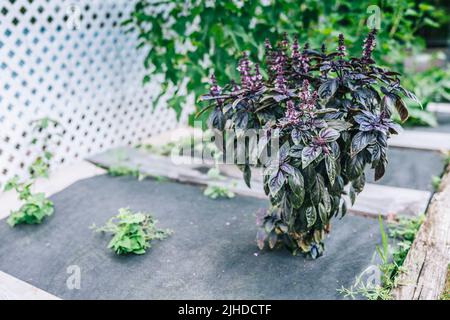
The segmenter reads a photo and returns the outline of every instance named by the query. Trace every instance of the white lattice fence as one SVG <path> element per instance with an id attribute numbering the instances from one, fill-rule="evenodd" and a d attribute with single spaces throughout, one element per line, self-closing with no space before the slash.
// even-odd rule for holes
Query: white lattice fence
<path id="1" fill-rule="evenodd" d="M 0 0 L 0 185 L 15 174 L 24 175 L 27 167 L 34 159 L 34 151 L 29 145 L 31 138 L 30 120 L 48 116 L 60 122 L 64 129 L 64 136 L 55 152 L 54 165 L 66 163 L 118 145 L 135 144 L 152 135 L 177 126 L 174 112 L 164 107 L 164 101 L 153 111 L 150 99 L 160 91 L 156 79 L 151 86 L 141 86 L 144 71 L 142 65 L 145 52 L 136 50 L 136 37 L 132 34 L 125 34 L 120 24 L 134 7 L 134 1 L 124 0 L 71 1 L 51 0 Z M 186 121 L 183 115 L 181 122 Z"/>

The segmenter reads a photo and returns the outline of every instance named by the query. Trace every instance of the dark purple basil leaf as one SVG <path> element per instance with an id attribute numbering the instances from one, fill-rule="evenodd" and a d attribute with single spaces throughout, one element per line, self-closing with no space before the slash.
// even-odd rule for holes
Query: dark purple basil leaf
<path id="1" fill-rule="evenodd" d="M 306 213 L 307 227 L 310 228 L 314 225 L 317 220 L 317 212 L 315 207 L 308 207 L 306 210 L 305 215 Z"/>
<path id="2" fill-rule="evenodd" d="M 391 114 L 395 107 L 395 102 L 397 98 L 397 96 L 393 94 L 388 93 L 383 97 L 381 105 L 382 109 L 388 111 L 390 115 Z"/>
<path id="3" fill-rule="evenodd" d="M 277 226 L 283 233 L 287 233 L 288 231 L 288 226 L 282 223 L 281 223 Z"/>
<path id="4" fill-rule="evenodd" d="M 295 174 L 294 173 L 296 169 L 291 165 L 287 163 L 283 163 L 280 167 L 280 169 L 289 175 Z"/>
<path id="5" fill-rule="evenodd" d="M 418 104 L 422 107 L 421 101 L 418 98 L 415 94 L 401 87 L 400 90 L 401 91 L 405 94 L 404 95 Z"/>
<path id="6" fill-rule="evenodd" d="M 382 153 L 382 147 L 380 145 L 376 144 L 374 144 L 371 155 L 372 153 L 371 161 L 376 163 L 377 162 L 380 160 Z"/>
<path id="7" fill-rule="evenodd" d="M 245 165 L 243 171 L 244 180 L 246 184 L 250 189 L 251 187 L 251 169 L 249 165 Z"/>
<path id="8" fill-rule="evenodd" d="M 404 102 L 401 98 L 397 98 L 395 105 L 396 109 L 399 114 L 401 121 L 403 122 L 407 120 L 409 116 L 409 113 L 407 108 Z"/>
<path id="9" fill-rule="evenodd" d="M 327 212 L 324 205 L 325 204 L 319 203 L 318 207 L 318 211 L 320 219 L 321 220 L 323 225 L 326 225 L 329 221 Z"/>
<path id="10" fill-rule="evenodd" d="M 275 246 L 277 242 L 278 237 L 276 232 L 274 231 L 273 231 L 269 234 L 268 239 L 270 249 L 273 249 Z"/>
<path id="11" fill-rule="evenodd" d="M 295 208 L 299 208 L 303 203 L 305 195 L 304 181 L 303 177 L 301 173 L 298 169 L 294 169 L 296 170 L 288 177 L 288 183 L 291 190 L 293 194 L 294 203 L 293 204 Z"/>
<path id="12" fill-rule="evenodd" d="M 273 99 L 277 102 L 278 102 L 278 103 L 287 99 L 288 98 L 290 97 L 287 95 L 279 94 L 274 96 L 273 95 Z"/>
<path id="13" fill-rule="evenodd" d="M 327 122 L 325 120 L 321 119 L 316 119 L 312 121 L 312 126 L 313 128 L 317 128 L 318 129 L 327 127 Z"/>
<path id="14" fill-rule="evenodd" d="M 336 141 L 339 137 L 340 136 L 339 131 L 336 130 L 328 127 L 329 128 L 322 129 L 319 134 L 319 137 L 325 141 L 328 142 Z"/>
<path id="15" fill-rule="evenodd" d="M 324 99 L 332 97 L 334 95 L 338 88 L 338 79 L 336 78 L 332 79 L 331 79 L 325 82 L 319 87 L 318 92 L 320 98 Z"/>
<path id="16" fill-rule="evenodd" d="M 341 219 L 346 215 L 347 211 L 347 206 L 346 201 L 342 201 L 341 207 L 340 209 Z"/>
<path id="17" fill-rule="evenodd" d="M 267 239 L 267 235 L 264 229 L 263 230 L 262 228 L 258 230 L 256 237 L 257 244 L 260 250 L 262 250 L 264 248 L 266 237 Z"/>
<path id="18" fill-rule="evenodd" d="M 310 199 L 312 203 L 312 204 L 317 205 L 321 202 L 323 196 L 326 192 L 325 183 L 324 179 L 321 174 L 318 173 L 317 172 L 310 190 Z"/>
<path id="19" fill-rule="evenodd" d="M 375 136 L 372 132 L 359 132 L 353 137 L 351 145 L 351 156 L 353 157 L 360 152 L 369 145 L 369 144 L 374 142 L 376 137 Z"/>
<path id="20" fill-rule="evenodd" d="M 375 168 L 375 178 L 374 176 L 375 181 L 377 181 L 383 177 L 385 173 L 385 164 L 382 162 L 380 162 Z"/>
<path id="21" fill-rule="evenodd" d="M 308 146 L 302 149 L 302 168 L 306 168 L 308 166 L 316 159 L 322 154 L 322 148 L 318 146 L 312 145 L 314 146 Z"/>
<path id="22" fill-rule="evenodd" d="M 358 178 L 360 174 L 361 175 L 364 170 L 365 165 L 364 158 L 361 154 L 357 154 L 357 155 L 349 159 L 349 160 L 346 165 L 346 171 L 348 178 L 352 180 Z"/>
<path id="23" fill-rule="evenodd" d="M 248 124 L 249 120 L 249 114 L 246 112 L 242 111 L 235 114 L 234 121 L 235 125 L 237 129 L 247 129 Z"/>
<path id="24" fill-rule="evenodd" d="M 279 153 L 279 158 L 280 162 L 284 162 L 287 158 L 289 156 L 290 148 L 289 142 L 285 142 L 280 148 Z"/>
<path id="25" fill-rule="evenodd" d="M 217 129 L 223 131 L 225 124 L 225 119 L 221 109 L 218 107 L 216 107 L 214 111 L 210 114 L 208 121 L 208 126 L 211 128 Z"/>
<path id="26" fill-rule="evenodd" d="M 275 224 L 273 219 L 271 218 L 267 219 L 266 219 L 264 223 L 264 229 L 267 234 L 268 234 L 274 230 L 275 228 Z"/>
<path id="27" fill-rule="evenodd" d="M 329 128 L 331 128 L 340 132 L 343 131 L 345 131 L 351 128 L 352 126 L 352 124 L 344 120 L 338 119 L 334 120 L 328 120 L 326 121 Z"/>
<path id="28" fill-rule="evenodd" d="M 275 196 L 280 190 L 283 186 L 286 180 L 284 173 L 280 170 L 271 176 L 268 183 L 269 185 L 269 189 L 272 196 Z"/>
<path id="29" fill-rule="evenodd" d="M 335 141 L 328 144 L 331 154 L 335 159 L 338 159 L 341 153 L 340 150 L 339 144 Z"/>
<path id="30" fill-rule="evenodd" d="M 327 174 L 331 185 L 333 185 L 335 181 L 337 172 L 336 164 L 336 160 L 333 156 L 329 155 L 325 157 L 325 162 Z"/>
<path id="31" fill-rule="evenodd" d="M 378 144 L 382 147 L 387 148 L 387 135 L 386 133 L 378 132 L 377 137 L 376 135 L 376 140 Z"/>
<path id="32" fill-rule="evenodd" d="M 301 158 L 302 156 L 302 151 L 304 147 L 305 146 L 299 145 L 295 145 L 291 147 L 289 155 L 294 158 Z"/>
<path id="33" fill-rule="evenodd" d="M 237 99 L 233 101 L 232 106 L 233 109 L 236 109 L 241 102 L 244 101 L 245 101 L 246 98 L 244 97 L 240 98 L 237 98 Z"/>
<path id="34" fill-rule="evenodd" d="M 358 178 L 352 181 L 352 186 L 356 193 L 358 193 L 362 192 L 363 189 L 365 184 L 365 175 L 363 172 Z"/>
<path id="35" fill-rule="evenodd" d="M 301 143 L 302 139 L 302 131 L 294 128 L 291 132 L 291 138 L 295 145 L 297 145 Z"/>
<path id="36" fill-rule="evenodd" d="M 321 109 L 317 110 L 316 114 L 318 115 L 330 113 L 335 113 L 339 111 L 338 109 L 330 108 L 324 108 L 326 109 Z"/>
<path id="37" fill-rule="evenodd" d="M 230 95 L 219 95 L 215 96 L 208 94 L 204 95 L 202 95 L 199 100 L 202 101 L 216 100 L 221 99 L 225 99 L 230 98 Z"/>
<path id="38" fill-rule="evenodd" d="M 392 121 L 388 123 L 389 132 L 394 134 L 398 134 L 402 132 L 403 130 L 403 129 L 400 125 Z"/>
<path id="39" fill-rule="evenodd" d="M 261 226 L 263 224 L 265 216 L 267 215 L 267 211 L 269 211 L 265 208 L 261 208 L 257 210 L 256 215 L 256 225 Z"/>
<path id="40" fill-rule="evenodd" d="M 327 188 L 324 188 L 322 192 L 322 201 L 324 206 L 327 213 L 327 214 L 331 212 L 331 206 L 332 206 L 331 202 L 332 200 Z"/>
<path id="41" fill-rule="evenodd" d="M 351 201 L 351 203 L 353 206 L 356 200 L 356 193 L 352 185 L 350 187 L 349 193 L 349 197 Z"/>
<path id="42" fill-rule="evenodd" d="M 376 116 L 373 114 L 367 111 L 362 110 L 362 111 L 353 117 L 355 121 L 359 124 L 363 124 L 370 123 L 374 122 L 376 120 Z"/>

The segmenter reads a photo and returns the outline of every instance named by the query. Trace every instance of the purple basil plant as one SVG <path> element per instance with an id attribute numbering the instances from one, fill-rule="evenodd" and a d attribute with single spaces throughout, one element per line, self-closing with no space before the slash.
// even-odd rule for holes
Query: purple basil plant
<path id="1" fill-rule="evenodd" d="M 401 87 L 398 73 L 377 66 L 371 56 L 376 44 L 376 30 L 372 30 L 364 42 L 361 57 L 347 57 L 344 35 L 339 35 L 336 49 L 330 52 L 323 46 L 318 50 L 311 50 L 307 43 L 301 48 L 296 38 L 291 43 L 286 36 L 274 46 L 266 39 L 265 48 L 264 71 L 244 53 L 238 64 L 240 80 L 220 87 L 212 75 L 210 92 L 201 98 L 209 104 L 203 111 L 210 111 L 209 126 L 216 131 L 258 129 L 258 143 L 270 145 L 275 132 L 280 147 L 277 161 L 258 160 L 257 166 L 262 167 L 264 189 L 272 204 L 262 218 L 257 236 L 258 246 L 262 249 L 267 242 L 271 249 L 282 244 L 295 253 L 304 253 L 316 258 L 323 253 L 325 236 L 330 230 L 330 222 L 333 217 L 343 217 L 347 211 L 348 198 L 353 205 L 357 194 L 363 190 L 366 181 L 365 168 L 369 165 L 374 171 L 376 181 L 384 175 L 387 163 L 387 142 L 391 134 L 397 134 L 402 128 L 390 118 L 395 109 L 403 122 L 409 115 L 402 96 L 418 101 L 414 94 Z M 252 162 L 239 165 L 244 174 L 245 181 L 250 186 Z M 226 145 L 236 148 L 236 143 Z"/>

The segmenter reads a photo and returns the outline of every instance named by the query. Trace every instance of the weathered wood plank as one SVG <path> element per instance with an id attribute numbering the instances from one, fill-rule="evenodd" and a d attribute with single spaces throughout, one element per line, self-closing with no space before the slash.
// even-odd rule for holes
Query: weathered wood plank
<path id="1" fill-rule="evenodd" d="M 220 186 L 225 186 L 234 192 L 238 194 L 266 199 L 263 189 L 261 172 L 257 169 L 253 170 L 252 189 L 248 188 L 242 180 L 242 173 L 232 165 L 220 165 L 220 169 L 227 177 L 220 181 L 211 180 L 208 176 L 197 169 L 203 167 L 207 167 L 212 164 L 202 164 L 200 160 L 197 164 L 188 164 L 188 159 L 184 159 L 186 164 L 174 164 L 170 158 L 158 156 L 143 152 L 133 148 L 127 148 L 121 149 L 120 153 L 125 153 L 128 155 L 126 159 L 120 159 L 114 156 L 119 151 L 113 150 L 92 157 L 88 160 L 105 167 L 121 165 L 139 169 L 143 173 L 153 176 L 163 176 L 180 182 L 197 184 L 202 185 L 212 184 Z M 370 184 L 367 184 L 365 189 L 358 197 L 354 206 L 350 208 L 350 211 L 356 214 L 371 216 L 383 215 L 383 216 L 400 214 L 404 215 L 415 216 L 424 213 L 431 195 L 429 191 L 423 191 Z M 176 163 L 181 163 L 180 157 Z"/>
<path id="2" fill-rule="evenodd" d="M 427 110 L 431 112 L 444 113 L 450 114 L 450 103 L 429 103 L 427 106 Z"/>
<path id="3" fill-rule="evenodd" d="M 394 147 L 416 149 L 422 150 L 437 151 L 450 151 L 450 133 L 429 132 L 419 131 L 406 130 L 398 135 L 393 136 L 389 141 L 389 145 Z"/>
<path id="4" fill-rule="evenodd" d="M 399 287 L 393 290 L 393 294 L 396 299 L 403 300 L 434 300 L 439 298 L 445 286 L 448 265 L 450 261 L 450 165 L 446 174 L 442 181 L 440 190 L 434 195 L 427 213 L 425 221 L 419 230 L 404 263 L 405 272 L 399 275 Z"/>
<path id="5" fill-rule="evenodd" d="M 29 284 L 0 271 L 0 300 L 60 300 L 59 298 Z"/>

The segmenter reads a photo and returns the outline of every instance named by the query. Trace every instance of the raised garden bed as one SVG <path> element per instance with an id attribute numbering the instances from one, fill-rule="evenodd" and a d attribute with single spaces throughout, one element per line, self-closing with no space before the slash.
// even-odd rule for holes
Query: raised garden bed
<path id="1" fill-rule="evenodd" d="M 353 216 L 333 223 L 333 230 L 326 242 L 327 248 L 325 256 L 315 261 L 301 256 L 293 257 L 287 250 L 259 251 L 255 241 L 257 209 L 268 207 L 267 201 L 255 197 L 255 193 L 226 200 L 212 200 L 203 196 L 203 187 L 182 183 L 147 179 L 140 181 L 133 177 L 111 177 L 104 175 L 79 181 L 51 197 L 57 213 L 39 226 L 19 226 L 13 229 L 4 224 L 0 224 L 0 231 L 6 240 L 0 245 L 0 270 L 59 297 L 67 299 L 125 298 L 160 299 L 220 299 L 341 299 L 345 297 L 336 290 L 342 287 L 351 287 L 359 274 L 369 266 L 374 265 L 375 248 L 380 242 L 379 224 L 373 212 L 372 218 Z M 160 222 L 160 226 L 176 231 L 168 239 L 154 244 L 145 256 L 117 256 L 106 247 L 110 237 L 92 232 L 89 228 L 93 222 L 100 226 L 121 208 L 128 207 L 137 211 L 150 211 Z M 399 188 L 412 184 L 428 193 L 431 175 L 438 175 L 442 168 L 440 157 L 437 153 L 392 149 L 390 156 L 392 166 L 385 178 L 392 183 L 391 187 L 381 185 L 380 188 Z M 117 164 L 132 166 L 146 159 L 147 166 L 139 167 L 144 171 L 152 167 L 153 173 L 165 171 L 166 176 L 185 182 L 205 184 L 204 168 L 167 167 L 169 161 L 133 149 L 121 149 L 120 154 L 127 150 L 125 157 L 117 157 L 117 149 L 95 157 L 93 161 L 106 167 Z M 81 289 L 69 290 L 66 283 L 70 275 L 66 272 L 70 266 L 79 266 L 81 271 Z M 416 161 L 429 161 L 430 166 L 418 166 Z"/>
<path id="2" fill-rule="evenodd" d="M 314 261 L 300 256 L 294 257 L 285 250 L 259 251 L 255 243 L 255 213 L 259 208 L 267 206 L 267 202 L 256 198 L 239 196 L 231 200 L 212 200 L 204 197 L 202 188 L 173 182 L 157 182 L 151 179 L 140 181 L 130 177 L 118 177 L 99 176 L 78 182 L 52 197 L 57 213 L 40 226 L 19 226 L 14 229 L 0 223 L 0 230 L 3 240 L 0 246 L 0 269 L 43 290 L 65 299 L 128 298 L 163 299 L 217 299 L 221 298 L 248 299 L 339 299 L 344 297 L 335 290 L 343 286 L 350 287 L 357 275 L 369 266 L 380 238 L 378 222 L 374 219 L 351 216 L 334 224 L 334 229 L 327 242 L 327 251 L 323 257 Z M 121 207 L 128 206 L 135 210 L 151 211 L 160 222 L 161 226 L 175 231 L 172 236 L 161 242 L 156 242 L 145 256 L 117 256 L 105 247 L 110 237 L 94 233 L 88 227 L 93 223 L 102 224 Z M 81 290 L 69 290 L 65 283 L 68 277 L 67 268 L 74 265 L 81 268 Z"/>

